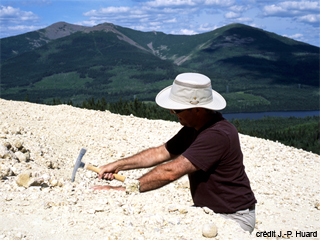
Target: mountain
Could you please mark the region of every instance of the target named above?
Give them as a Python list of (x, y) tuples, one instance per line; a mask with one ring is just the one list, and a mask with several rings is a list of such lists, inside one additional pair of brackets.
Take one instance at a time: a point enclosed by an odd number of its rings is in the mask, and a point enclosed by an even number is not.
[(73, 33), (80, 31), (83, 31), (89, 27), (87, 27), (65, 23), (66, 22), (58, 22), (44, 29), (41, 29), (37, 31), (30, 32), (16, 36), (1, 39), (1, 55), (0, 57), (1, 61), (9, 58), (14, 57), (29, 51), (33, 50), (46, 44), (53, 40), (63, 37), (68, 36)]
[(226, 111), (233, 112), (283, 110), (319, 110), (319, 48), (255, 28), (240, 24), (231, 24), (207, 33), (192, 35), (173, 35), (160, 32), (142, 32), (108, 23), (100, 24), (93, 27), (86, 27), (59, 22), (44, 29), (12, 37), (1, 39), (1, 98), (23, 100), (27, 98), (32, 101), (43, 102), (52, 101), (53, 98), (80, 103), (84, 100), (94, 97), (95, 99), (103, 97), (110, 102), (137, 97), (141, 100), (153, 101), (157, 92), (164, 87), (170, 85), (177, 74), (188, 71), (206, 73), (212, 80), (212, 87), (223, 94), (229, 104)]

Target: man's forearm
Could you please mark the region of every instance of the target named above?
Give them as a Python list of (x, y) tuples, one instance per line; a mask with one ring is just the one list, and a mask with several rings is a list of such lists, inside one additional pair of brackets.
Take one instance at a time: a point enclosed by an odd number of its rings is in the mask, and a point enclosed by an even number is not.
[(171, 160), (173, 158), (166, 149), (164, 145), (161, 146), (152, 148), (143, 151), (137, 154), (130, 157), (119, 160), (116, 162), (113, 163), (116, 164), (118, 171), (135, 169), (152, 167), (164, 162)]
[(178, 158), (170, 162), (160, 165), (153, 169), (149, 172), (138, 179), (140, 182), (140, 192), (144, 192), (152, 190), (157, 189), (170, 183), (178, 179), (184, 175), (198, 170), (199, 168), (194, 165), (187, 159), (180, 155)]

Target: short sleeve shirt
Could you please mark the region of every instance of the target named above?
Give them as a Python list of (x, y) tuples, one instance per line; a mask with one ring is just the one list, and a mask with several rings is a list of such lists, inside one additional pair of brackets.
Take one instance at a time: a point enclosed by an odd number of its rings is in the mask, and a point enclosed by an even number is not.
[(245, 168), (243, 164), (243, 157), (237, 130), (231, 123), (224, 119), (220, 113), (216, 113), (211, 120), (203, 128), (198, 131), (192, 128), (184, 127), (171, 139), (166, 144), (166, 148), (171, 154), (182, 155), (200, 169), (193, 173), (189, 174), (191, 195), (196, 206), (207, 207), (218, 213), (233, 213), (237, 211), (246, 209), (257, 203), (250, 186), (249, 180), (245, 172)]

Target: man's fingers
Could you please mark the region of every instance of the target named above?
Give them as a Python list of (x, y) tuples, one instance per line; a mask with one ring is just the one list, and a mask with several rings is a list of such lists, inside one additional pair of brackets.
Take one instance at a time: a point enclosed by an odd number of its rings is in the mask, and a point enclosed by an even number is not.
[(100, 174), (99, 172), (99, 179), (113, 180), (114, 179), (114, 175), (111, 173), (104, 173)]

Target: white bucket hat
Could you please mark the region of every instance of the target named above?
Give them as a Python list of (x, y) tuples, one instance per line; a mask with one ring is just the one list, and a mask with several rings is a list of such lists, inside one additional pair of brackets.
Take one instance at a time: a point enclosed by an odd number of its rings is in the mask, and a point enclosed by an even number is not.
[(158, 105), (163, 108), (167, 109), (180, 110), (199, 107), (214, 110), (223, 110), (226, 106), (226, 102), (224, 98), (217, 92), (212, 89), (211, 84), (211, 80), (207, 76), (197, 73), (182, 73), (177, 76), (173, 83), (173, 85), (166, 88), (159, 92), (155, 100)]

